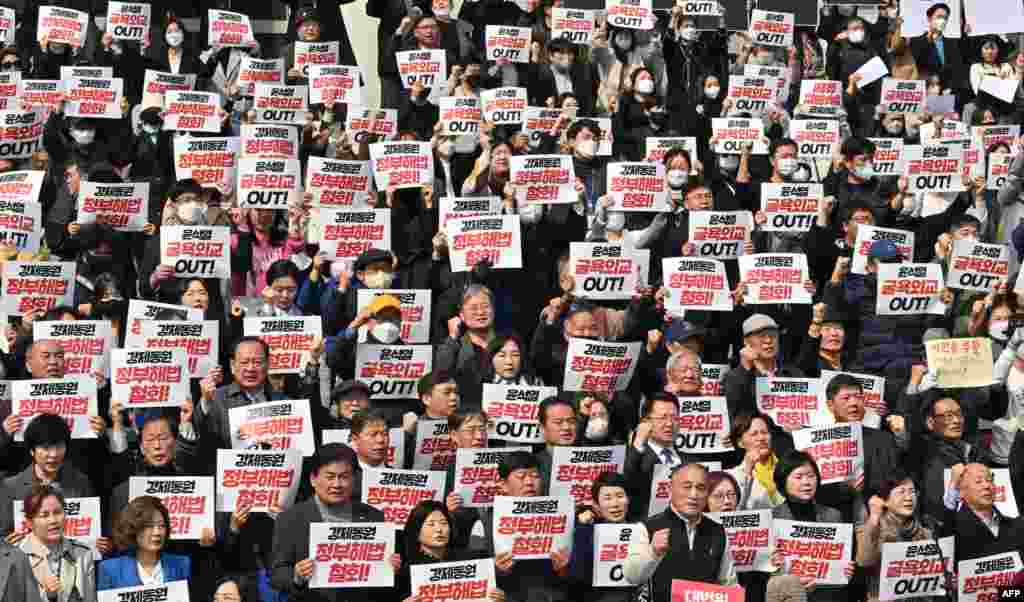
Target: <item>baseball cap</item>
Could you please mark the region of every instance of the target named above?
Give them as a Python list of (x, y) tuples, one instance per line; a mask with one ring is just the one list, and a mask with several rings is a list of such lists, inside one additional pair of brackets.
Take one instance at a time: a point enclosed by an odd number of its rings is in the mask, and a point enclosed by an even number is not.
[(392, 295), (384, 294), (383, 295), (379, 295), (372, 301), (368, 307), (368, 309), (372, 315), (376, 315), (380, 312), (386, 309), (392, 309), (399, 312), (401, 311), (401, 304), (398, 298)]
[(370, 397), (371, 393), (369, 386), (358, 380), (347, 380), (336, 386), (332, 392), (332, 398), (336, 400), (339, 399), (344, 398), (353, 392), (359, 392), (364, 394), (365, 396)]
[(366, 268), (372, 264), (382, 262), (386, 262), (390, 264), (392, 260), (391, 254), (385, 250), (372, 248), (365, 251), (358, 256), (353, 266), (353, 271), (357, 272), (366, 270)]
[(676, 318), (671, 321), (665, 329), (665, 336), (666, 342), (682, 342), (693, 337), (706, 336), (708, 330), (691, 322)]
[(896, 245), (892, 240), (877, 240), (872, 243), (869, 249), (868, 257), (877, 259), (883, 262), (902, 261), (903, 257)]
[(755, 314), (747, 318), (743, 323), (743, 335), (748, 336), (766, 330), (779, 330), (778, 324), (769, 316), (762, 314)]
[(301, 27), (304, 22), (309, 20), (319, 22), (320, 20), (315, 8), (310, 6), (306, 6), (297, 11), (295, 22), (296, 28)]

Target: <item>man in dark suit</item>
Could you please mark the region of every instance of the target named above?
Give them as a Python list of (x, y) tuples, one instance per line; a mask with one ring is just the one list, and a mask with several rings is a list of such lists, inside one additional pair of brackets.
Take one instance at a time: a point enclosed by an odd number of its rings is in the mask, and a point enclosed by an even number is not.
[[(944, 88), (951, 88), (955, 92), (964, 88), (963, 83), (967, 81), (967, 74), (960, 49), (960, 40), (947, 38), (944, 33), (951, 15), (950, 7), (944, 3), (935, 3), (926, 12), (928, 20), (928, 31), (920, 36), (913, 38), (910, 43), (911, 51), (919, 71), (923, 74), (934, 74), (940, 76)], [(958, 16), (953, 25), (958, 26)]]
[(545, 442), (545, 447), (536, 454), (539, 466), (541, 482), (539, 495), (544, 496), (549, 495), (553, 460), (552, 447), (567, 446), (575, 445), (577, 434), (577, 415), (575, 407), (566, 399), (558, 397), (552, 397), (542, 401), (538, 410), (538, 419)]
[(626, 477), (629, 488), (631, 518), (636, 519), (643, 519), (649, 516), (650, 491), (656, 465), (664, 464), (671, 468), (682, 463), (682, 459), (673, 447), (678, 424), (678, 402), (667, 394), (662, 393), (648, 398), (644, 404), (641, 422), (636, 431), (632, 445), (627, 448), (623, 473)]
[[(974, 463), (966, 465), (962, 472), (954, 468), (953, 481), (946, 497), (947, 518), (945, 522), (943, 535), (956, 535), (955, 558), (959, 561), (972, 559), (1016, 550), (1024, 555), (1024, 520), (1006, 518), (994, 507), (994, 488), (992, 471), (983, 464)], [(961, 503), (957, 509), (958, 498)]]
[(534, 106), (547, 106), (548, 99), (557, 99), (561, 93), (572, 93), (579, 101), (579, 115), (592, 115), (594, 110), (594, 100), (598, 93), (591, 63), (578, 60), (578, 46), (563, 38), (549, 40), (547, 50), (550, 62), (546, 64), (539, 63), (537, 53), (532, 53), (531, 61), (527, 68), (527, 86), (530, 103)]
[[(353, 496), (357, 499), (361, 499), (362, 491), (362, 478), (363, 470), (367, 468), (388, 468), (387, 459), (389, 444), (389, 432), (386, 414), (376, 409), (354, 415), (352, 421), (350, 447), (355, 453), (357, 462), (353, 466)], [(395, 467), (403, 467), (401, 458), (395, 458)]]
[(341, 444), (329, 444), (321, 447), (314, 457), (311, 478), (313, 497), (285, 511), (277, 520), (274, 535), (274, 557), (271, 581), (272, 588), (289, 594), (289, 599), (295, 602), (334, 602), (356, 600), (370, 600), (386, 594), (386, 590), (350, 589), (309, 589), (308, 584), (314, 573), (314, 560), (308, 557), (310, 524), (319, 522), (372, 523), (385, 521), (384, 514), (379, 510), (353, 499), (354, 470), (359, 461), (351, 449)]
[[(818, 489), (817, 502), (837, 509), (842, 513), (844, 521), (861, 523), (865, 517), (860, 516), (864, 511), (863, 492), (868, 491), (878, 491), (893, 467), (902, 466), (903, 456), (897, 449), (895, 439), (890, 433), (863, 425), (862, 429), (864, 461), (864, 474), (856, 480), (822, 486)], [(848, 374), (836, 375), (829, 383), (826, 392), (827, 404), (837, 423), (861, 423), (865, 414), (862, 384), (856, 378)]]

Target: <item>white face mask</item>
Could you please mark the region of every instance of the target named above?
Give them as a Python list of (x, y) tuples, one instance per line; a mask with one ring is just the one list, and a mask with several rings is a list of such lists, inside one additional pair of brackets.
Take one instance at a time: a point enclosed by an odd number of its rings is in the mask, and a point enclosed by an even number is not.
[(858, 44), (863, 42), (865, 37), (864, 30), (853, 30), (848, 33), (848, 38), (851, 43)]
[(636, 89), (638, 93), (645, 94), (653, 94), (655, 86), (654, 85), (654, 81), (650, 79), (643, 79), (636, 82)]
[(434, 16), (441, 18), (447, 18), (450, 13), (449, 7), (446, 6), (442, 7), (438, 7), (434, 8), (432, 12), (433, 12)]
[(596, 143), (592, 138), (578, 142), (575, 147), (577, 153), (580, 157), (588, 159), (594, 157), (596, 150)]
[(78, 144), (82, 146), (86, 146), (93, 143), (96, 134), (95, 130), (89, 129), (84, 130), (80, 129), (71, 130), (71, 136), (75, 141)]
[(522, 222), (528, 224), (533, 224), (539, 222), (543, 214), (543, 205), (534, 203), (520, 206), (518, 212)]
[(207, 204), (198, 202), (186, 202), (177, 204), (176, 212), (179, 218), (182, 222), (190, 225), (199, 224), (205, 222), (205, 218), (207, 210)]
[(606, 230), (614, 232), (621, 232), (625, 227), (625, 214), (616, 210), (615, 212), (609, 212), (607, 219)]
[(150, 135), (154, 135), (159, 133), (161, 129), (160, 126), (147, 124), (143, 124), (142, 127), (143, 132)]
[(686, 27), (681, 30), (680, 35), (683, 40), (689, 42), (695, 41), (699, 35), (695, 27)]
[(385, 289), (390, 288), (394, 278), (394, 274), (389, 272), (379, 271), (365, 273), (363, 280), (365, 284), (368, 288), (375, 289)]
[(798, 167), (798, 161), (794, 158), (783, 158), (778, 161), (777, 169), (780, 175), (785, 176), (790, 176), (795, 173)]
[(602, 440), (607, 436), (609, 427), (609, 422), (607, 418), (603, 416), (597, 417), (590, 417), (587, 422), (587, 426), (585, 432), (585, 438), (592, 441), (597, 441)]
[(682, 188), (686, 184), (687, 178), (687, 174), (684, 170), (678, 169), (672, 169), (667, 172), (667, 182), (671, 188), (678, 189)]
[(178, 30), (173, 32), (169, 32), (165, 35), (165, 39), (167, 43), (170, 47), (175, 48), (180, 47), (184, 40), (184, 34)]
[(392, 322), (377, 322), (370, 331), (373, 337), (378, 341), (384, 344), (391, 344), (398, 340), (400, 333), (400, 326)]
[(454, 143), (450, 140), (445, 140), (438, 145), (438, 152), (442, 157), (447, 158), (451, 157), (453, 151)]
[(728, 172), (732, 172), (738, 170), (740, 159), (739, 155), (723, 155), (719, 157), (719, 164), (722, 170)]
[(709, 87), (705, 89), (705, 96), (710, 99), (714, 99), (717, 98), (720, 92), (720, 87)]
[(989, 323), (988, 330), (991, 337), (1004, 342), (1008, 337), (1009, 320), (1000, 320), (998, 321), (992, 321)]

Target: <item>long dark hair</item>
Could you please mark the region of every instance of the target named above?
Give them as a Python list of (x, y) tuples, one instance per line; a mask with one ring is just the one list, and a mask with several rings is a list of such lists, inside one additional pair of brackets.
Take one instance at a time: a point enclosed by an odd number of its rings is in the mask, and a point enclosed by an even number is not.
[(494, 356), (509, 342), (515, 342), (519, 347), (521, 359), (521, 364), (518, 376), (521, 377), (525, 376), (530, 380), (535, 380), (535, 375), (527, 362), (527, 349), (523, 339), (514, 333), (507, 333), (495, 336), (487, 346), (486, 352), (488, 360), (485, 367), (485, 383), (492, 381), (496, 373), (493, 364)]
[(453, 539), (452, 535), (453, 523), (452, 518), (444, 502), (432, 500), (423, 500), (413, 508), (406, 522), (404, 530), (405, 546), (404, 544), (405, 563), (410, 564), (423, 557), (420, 547), (419, 539), (423, 524), (432, 513), (437, 512), (443, 514), (449, 525), (449, 540), (446, 549), (446, 558), (450, 558), (453, 547)]

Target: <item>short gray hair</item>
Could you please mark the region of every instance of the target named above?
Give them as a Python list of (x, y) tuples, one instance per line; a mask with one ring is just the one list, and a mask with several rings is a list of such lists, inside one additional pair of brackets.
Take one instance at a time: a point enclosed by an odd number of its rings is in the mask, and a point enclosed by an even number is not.
[(667, 361), (665, 369), (666, 373), (671, 372), (682, 358), (687, 357), (691, 357), (696, 364), (697, 370), (702, 373), (702, 361), (698, 354), (688, 349), (685, 348), (672, 354)]
[(487, 296), (489, 301), (493, 304), (494, 302), (494, 296), (492, 291), (487, 286), (478, 284), (472, 284), (467, 286), (462, 294), (460, 308), (465, 305), (469, 299), (483, 295)]

